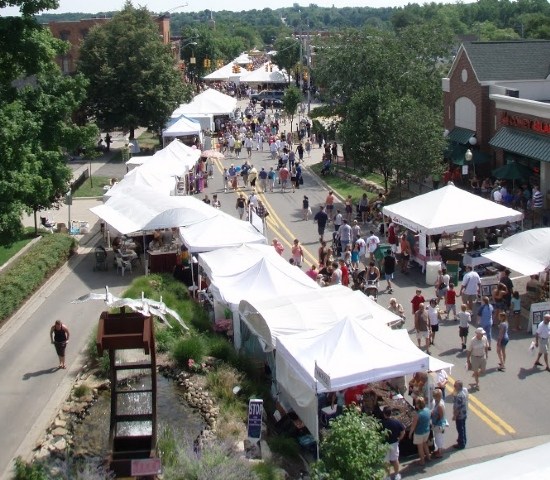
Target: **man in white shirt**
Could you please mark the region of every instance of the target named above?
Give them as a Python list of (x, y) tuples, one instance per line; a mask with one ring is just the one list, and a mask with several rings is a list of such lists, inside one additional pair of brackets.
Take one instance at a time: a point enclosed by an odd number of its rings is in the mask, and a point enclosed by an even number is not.
[(538, 349), (538, 353), (537, 358), (534, 364), (534, 368), (541, 366), (540, 359), (543, 355), (546, 366), (546, 370), (550, 371), (548, 359), (548, 348), (550, 332), (550, 314), (545, 314), (542, 322), (540, 322), (536, 331), (535, 340), (535, 345)]
[(335, 216), (334, 217), (334, 230), (335, 232), (339, 230), (341, 226), (343, 221), (343, 217), (340, 210), (337, 210), (337, 212)]
[(481, 282), (480, 278), (477, 272), (475, 272), (471, 266), (466, 266), (467, 273), (464, 275), (460, 292), (460, 295), (463, 296), (463, 303), (467, 303), (469, 311), (473, 311), (473, 304), (476, 299), (478, 295)]
[(368, 237), (366, 241), (367, 249), (369, 253), (370, 257), (370, 260), (374, 261), (374, 253), (379, 245), (380, 241), (379, 237), (374, 234), (374, 231), (370, 230), (370, 236)]
[(485, 331), (481, 326), (475, 330), (475, 335), (471, 340), (467, 352), (467, 365), (468, 369), (473, 371), (473, 375), (475, 382), (475, 387), (479, 389), (479, 376), (485, 373), (487, 362), (488, 350), (489, 346)]
[(344, 219), (341, 227), (339, 228), (338, 233), (340, 237), (340, 240), (342, 252), (345, 252), (347, 246), (351, 244), (352, 238), (352, 229), (348, 223), (347, 219)]
[(360, 237), (355, 241), (355, 244), (359, 246), (359, 258), (361, 263), (365, 264), (366, 247), (366, 243), (364, 239)]

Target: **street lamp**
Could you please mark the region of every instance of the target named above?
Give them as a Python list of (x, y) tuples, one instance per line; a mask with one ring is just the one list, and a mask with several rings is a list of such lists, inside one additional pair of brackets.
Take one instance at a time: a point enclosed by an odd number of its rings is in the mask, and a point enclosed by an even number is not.
[[(472, 149), (467, 149), (467, 150), (465, 153), (465, 160), (467, 163), (468, 165), (473, 159), (473, 154), (471, 150)], [(475, 163), (471, 165), (473, 165), (473, 171), (475, 177)]]

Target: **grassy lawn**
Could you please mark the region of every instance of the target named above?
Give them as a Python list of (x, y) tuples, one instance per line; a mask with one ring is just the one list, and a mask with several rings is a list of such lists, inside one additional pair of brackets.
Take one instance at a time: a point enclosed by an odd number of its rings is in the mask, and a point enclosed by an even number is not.
[[(320, 175), (322, 167), (322, 163), (318, 163), (311, 166), (311, 169), (331, 187), (345, 198), (350, 194), (354, 200), (358, 200), (366, 192), (369, 200), (377, 197), (377, 193), (369, 192), (358, 185), (351, 183), (347, 180), (336, 175), (331, 174), (323, 176)], [(370, 174), (363, 177), (381, 185), (383, 185), (383, 177), (377, 174)], [(357, 172), (350, 169), (348, 169), (349, 173), (357, 174)]]
[(34, 238), (35, 238), (34, 232), (34, 228), (27, 228), (22, 237), (13, 243), (9, 245), (0, 245), (0, 265), (4, 264), (18, 252)]
[(90, 178), (85, 181), (73, 194), (73, 198), (92, 197), (102, 196), (104, 192), (103, 187), (110, 184), (110, 177), (102, 176), (92, 176), (90, 182)]
[(139, 145), (141, 150), (148, 154), (151, 154), (158, 150), (160, 146), (159, 137), (154, 133), (148, 130), (141, 134), (138, 138)]

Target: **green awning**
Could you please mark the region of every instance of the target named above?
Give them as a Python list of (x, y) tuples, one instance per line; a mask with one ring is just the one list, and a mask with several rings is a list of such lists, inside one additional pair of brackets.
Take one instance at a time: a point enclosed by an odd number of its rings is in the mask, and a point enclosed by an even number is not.
[(475, 133), (475, 131), (459, 127), (455, 127), (448, 135), (447, 137), (450, 141), (455, 142), (461, 144), (467, 144), (469, 140)]
[[(454, 165), (464, 165), (469, 163), (465, 159), (465, 155), (468, 148), (466, 145), (455, 144), (449, 157)], [(473, 163), (476, 165), (482, 164), (487, 162), (492, 158), (486, 153), (470, 147), (473, 155), (472, 161), (470, 163)]]
[(523, 131), (503, 126), (489, 142), (492, 147), (499, 148), (523, 156), (541, 161), (550, 162), (550, 137)]

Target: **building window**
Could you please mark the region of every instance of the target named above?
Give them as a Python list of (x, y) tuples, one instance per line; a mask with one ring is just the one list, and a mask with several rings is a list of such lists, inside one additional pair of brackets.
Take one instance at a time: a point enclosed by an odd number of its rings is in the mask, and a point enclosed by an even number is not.
[(80, 35), (82, 39), (86, 39), (87, 35), (88, 37), (89, 29), (81, 29), (80, 31)]
[(466, 97), (459, 97), (455, 102), (455, 119), (454, 123), (455, 127), (459, 127), (471, 130), (476, 132), (476, 107), (470, 99)]
[(70, 37), (70, 31), (66, 30), (64, 30), (60, 32), (60, 36), (59, 38), (64, 41), (69, 41)]
[(62, 59), (62, 72), (65, 74), (67, 74), (71, 72), (71, 57), (69, 56), (63, 56)]

